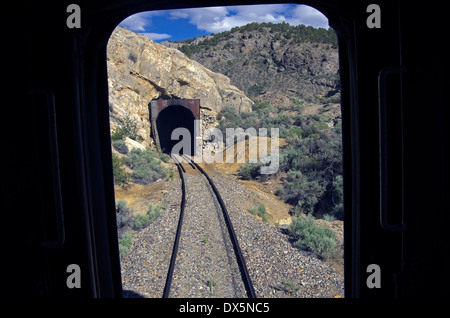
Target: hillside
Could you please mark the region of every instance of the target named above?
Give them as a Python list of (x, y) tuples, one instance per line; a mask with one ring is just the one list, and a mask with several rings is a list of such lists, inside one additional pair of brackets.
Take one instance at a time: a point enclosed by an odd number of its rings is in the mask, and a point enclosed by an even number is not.
[(252, 23), (245, 26), (237, 27), (225, 32), (174, 43), (168, 42), (160, 43), (166, 46), (179, 49), (190, 58), (200, 63), (210, 70), (226, 75), (231, 79), (231, 83), (243, 91), (247, 96), (260, 101), (267, 101), (273, 104), (287, 104), (292, 97), (299, 98), (312, 103), (323, 103), (323, 99), (333, 97), (339, 90), (337, 38), (333, 30), (317, 29), (302, 25), (294, 26), (284, 23), (280, 24), (264, 23)]
[[(293, 27), (286, 24), (254, 23), (225, 32), (177, 43), (158, 44), (145, 37), (121, 28), (115, 30), (108, 45), (108, 76), (110, 91), (110, 113), (115, 167), (115, 180), (117, 184), (131, 182), (145, 185), (168, 176), (167, 166), (158, 162), (167, 160), (147, 148), (154, 143), (150, 137), (149, 102), (156, 98), (201, 98), (201, 115), (203, 128), (216, 126), (225, 134), (226, 127), (257, 128), (277, 127), (281, 138), (286, 140), (289, 147), (281, 150), (279, 176), (284, 180), (276, 190), (283, 200), (301, 210), (341, 218), (342, 214), (341, 193), (342, 173), (340, 97), (338, 75), (338, 58), (335, 33), (331, 30), (317, 29), (303, 26)], [(249, 164), (240, 168), (239, 173), (245, 179), (267, 180), (268, 176), (259, 176), (259, 165)], [(205, 139), (203, 147), (207, 148), (220, 141), (209, 142)], [(207, 68), (223, 72), (230, 77), (214, 72)], [(253, 103), (244, 92), (253, 97)]]
[[(253, 103), (245, 94), (236, 87), (230, 84), (230, 79), (221, 74), (213, 72), (196, 62), (188, 58), (181, 52), (156, 43), (146, 37), (122, 28), (117, 27), (112, 34), (108, 43), (107, 55), (110, 115), (111, 131), (119, 127), (125, 129), (128, 137), (146, 147), (151, 145), (152, 141), (150, 137), (149, 104), (153, 99), (162, 98), (177, 98), (200, 99), (201, 106), (206, 107), (202, 109), (202, 119), (209, 117), (215, 118), (215, 113), (226, 107), (230, 107), (237, 112), (250, 111)], [(138, 145), (134, 144), (129, 146), (135, 147)]]

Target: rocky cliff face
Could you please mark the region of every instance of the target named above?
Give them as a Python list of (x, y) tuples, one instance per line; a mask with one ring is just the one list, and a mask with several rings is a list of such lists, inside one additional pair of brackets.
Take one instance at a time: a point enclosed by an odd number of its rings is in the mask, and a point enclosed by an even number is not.
[(146, 37), (121, 28), (117, 27), (111, 35), (107, 48), (109, 97), (111, 125), (112, 130), (127, 123), (135, 126), (137, 138), (144, 146), (149, 146), (152, 142), (150, 135), (149, 104), (153, 99), (164, 98), (177, 98), (200, 99), (202, 117), (210, 124), (216, 113), (226, 106), (231, 106), (238, 112), (251, 110), (252, 101), (241, 91), (230, 83), (230, 79), (224, 75), (212, 72), (200, 64), (188, 58), (178, 50), (159, 45)]

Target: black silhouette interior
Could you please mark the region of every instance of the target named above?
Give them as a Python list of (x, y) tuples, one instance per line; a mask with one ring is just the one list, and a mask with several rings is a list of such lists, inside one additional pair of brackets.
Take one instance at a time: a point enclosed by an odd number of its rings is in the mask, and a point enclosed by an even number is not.
[[(180, 151), (176, 150), (176, 154), (183, 154), (190, 155), (194, 153), (194, 117), (191, 111), (183, 106), (174, 105), (166, 108), (161, 111), (156, 121), (161, 149), (164, 153), (171, 154), (174, 146), (178, 144), (187, 146), (182, 147)], [(172, 141), (172, 133), (177, 128), (186, 128), (189, 132), (188, 136), (178, 134), (174, 134)], [(189, 138), (189, 141), (184, 140), (184, 138)]]

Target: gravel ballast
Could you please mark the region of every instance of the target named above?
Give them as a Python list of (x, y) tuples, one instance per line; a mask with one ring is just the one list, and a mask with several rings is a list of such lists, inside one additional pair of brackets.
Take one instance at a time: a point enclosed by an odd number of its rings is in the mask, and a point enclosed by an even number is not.
[[(312, 253), (300, 250), (292, 245), (291, 238), (285, 229), (266, 222), (248, 212), (248, 203), (252, 194), (245, 186), (237, 181), (234, 176), (208, 171), (220, 193), (226, 205), (254, 286), (257, 297), (344, 297), (344, 280), (342, 275)], [(222, 213), (204, 176), (187, 173), (186, 177), (186, 206), (182, 232), (170, 297), (196, 297), (238, 298), (247, 296), (240, 275), (224, 223)], [(125, 297), (161, 297), (164, 288), (177, 226), (181, 199), (181, 180), (176, 178), (168, 184), (168, 191), (162, 202), (167, 210), (145, 229), (135, 235), (130, 252), (121, 259), (123, 291)]]

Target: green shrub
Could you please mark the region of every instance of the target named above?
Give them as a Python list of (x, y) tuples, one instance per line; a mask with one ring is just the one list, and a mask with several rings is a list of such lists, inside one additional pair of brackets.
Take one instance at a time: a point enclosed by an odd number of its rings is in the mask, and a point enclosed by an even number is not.
[(136, 216), (134, 225), (134, 229), (136, 230), (140, 230), (146, 227), (150, 224), (150, 220), (148, 215), (146, 214), (140, 214)]
[(155, 151), (148, 148), (144, 150), (133, 148), (125, 160), (125, 164), (133, 170), (131, 177), (134, 182), (139, 184), (146, 185), (159, 179), (163, 179), (167, 177), (168, 173), (167, 169), (162, 166), (159, 160), (155, 158), (159, 158), (159, 154)]
[(140, 214), (135, 217), (133, 215), (133, 211), (127, 204), (126, 200), (118, 200), (116, 203), (116, 216), (117, 226), (119, 241), (119, 246), (120, 256), (126, 255), (129, 251), (131, 247), (132, 243), (132, 239), (131, 230), (139, 231), (145, 228), (155, 220), (157, 216), (164, 212), (164, 209), (160, 206), (154, 206), (150, 204), (148, 207), (148, 210), (146, 214)]
[(306, 213), (314, 213), (316, 205), (319, 201), (324, 192), (324, 188), (316, 181), (308, 181), (308, 178), (299, 171), (288, 171), (286, 180), (287, 182), (284, 186), (283, 191), (277, 192), (286, 202), (297, 206)]
[(123, 140), (116, 140), (118, 141), (113, 141), (113, 146), (119, 153), (124, 154), (128, 153), (128, 148), (126, 144)]
[(239, 167), (238, 174), (240, 175), (242, 179), (246, 180), (255, 179), (259, 176), (260, 176), (260, 170), (261, 164), (257, 163), (247, 163), (246, 165), (242, 165)]
[(263, 222), (267, 222), (268, 220), (268, 216), (266, 208), (264, 204), (261, 204), (257, 207), (255, 207), (248, 210), (251, 214), (255, 215), (260, 216)]
[[(126, 137), (130, 137), (129, 138), (139, 142), (143, 141), (143, 140), (142, 136), (138, 135), (138, 121), (134, 118), (130, 117), (130, 115), (126, 114), (124, 118), (119, 118), (117, 119), (121, 125), (121, 127), (117, 127), (111, 134), (111, 138), (113, 141), (122, 140)], [(139, 89), (135, 88), (136, 89), (132, 89), (137, 93), (139, 93)]]
[(300, 138), (303, 134), (303, 130), (300, 128), (295, 126), (290, 129), (290, 134), (294, 135), (298, 135)]
[[(328, 214), (338, 219), (343, 219), (342, 180), (343, 169), (342, 152), (342, 134), (341, 121), (338, 117), (333, 120), (330, 114), (302, 114), (303, 110), (308, 106), (306, 100), (291, 98), (291, 104), (274, 106), (266, 102), (255, 102), (252, 106), (252, 112), (236, 113), (232, 108), (224, 107), (217, 117), (220, 122), (216, 128), (220, 129), (226, 140), (226, 128), (231, 127), (252, 128), (279, 128), (280, 138), (285, 138), (286, 146), (280, 148), (279, 172), (287, 174), (286, 178), (282, 178), (283, 186), (277, 193), (285, 202), (295, 206), (299, 205), (299, 211), (316, 215)], [(273, 175), (260, 175), (260, 169), (262, 163), (248, 163), (239, 168), (238, 173), (242, 179), (264, 181), (275, 176)], [(332, 128), (327, 125), (331, 122), (335, 123)], [(321, 35), (320, 38), (327, 39)], [(301, 31), (306, 32), (307, 28)], [(293, 40), (295, 37), (292, 32)]]
[(164, 212), (164, 209), (160, 206), (158, 205), (154, 206), (151, 204), (149, 204), (147, 214), (149, 217), (149, 219), (150, 223), (154, 221), (158, 216)]
[(118, 185), (122, 185), (127, 183), (130, 181), (130, 177), (129, 173), (126, 172), (124, 167), (123, 166), (124, 163), (122, 159), (120, 159), (117, 155), (113, 154), (112, 157), (113, 167), (114, 183)]
[(173, 179), (174, 175), (174, 170), (172, 170), (174, 169), (170, 170), (169, 175), (165, 180), (165, 181), (169, 181)]
[(120, 238), (119, 239), (119, 248), (120, 256), (123, 256), (129, 253), (132, 243), (132, 236), (130, 233), (126, 233)]
[(294, 244), (300, 248), (310, 250), (316, 253), (323, 258), (329, 258), (336, 252), (337, 244), (337, 238), (335, 233), (330, 229), (324, 226), (320, 226), (316, 224), (314, 218), (311, 214), (307, 216), (304, 214), (298, 214), (297, 218), (293, 219), (289, 229), (291, 233), (295, 238), (296, 240)]
[(112, 133), (111, 135), (111, 139), (114, 141), (121, 140), (125, 138), (126, 134), (126, 133), (125, 129), (121, 127), (117, 127)]
[(126, 201), (124, 200), (118, 200), (116, 203), (116, 220), (119, 237), (123, 236), (124, 234), (125, 233), (133, 228), (135, 223), (133, 215), (133, 210), (128, 206)]
[[(129, 138), (139, 142), (143, 140), (141, 136), (137, 134), (138, 126), (137, 128), (138, 123), (136, 119), (131, 118), (127, 113), (125, 117), (123, 120), (123, 130), (124, 128), (126, 134)], [(139, 94), (139, 90), (135, 88), (135, 92)]]
[(169, 155), (161, 152), (158, 152), (159, 156), (159, 159), (165, 163), (168, 163), (170, 160), (171, 159)]
[(121, 214), (127, 214), (127, 215), (131, 213), (132, 211), (132, 210), (127, 204), (126, 200), (122, 199), (116, 202), (116, 213)]

